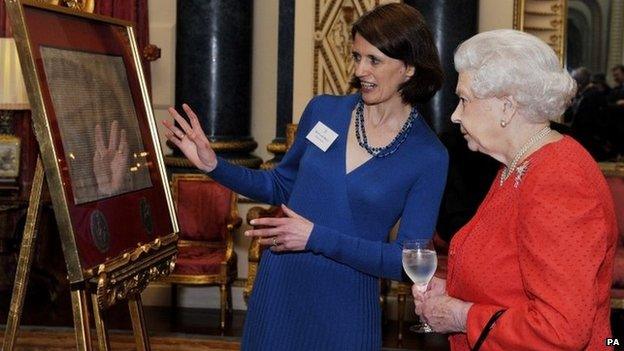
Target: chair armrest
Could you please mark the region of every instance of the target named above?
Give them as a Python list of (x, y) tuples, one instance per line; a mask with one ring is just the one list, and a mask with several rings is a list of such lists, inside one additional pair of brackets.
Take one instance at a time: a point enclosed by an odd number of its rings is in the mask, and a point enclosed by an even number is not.
[(229, 262), (235, 258), (234, 245), (234, 239), (235, 231), (240, 227), (242, 223), (242, 219), (239, 215), (238, 208), (238, 195), (232, 191), (230, 202), (230, 213), (227, 224), (226, 247), (225, 263)]
[(259, 206), (255, 206), (250, 208), (247, 214), (247, 223), (251, 225), (250, 222), (252, 220), (265, 217), (282, 217), (283, 213), (280, 207), (272, 206), (268, 208), (264, 208)]

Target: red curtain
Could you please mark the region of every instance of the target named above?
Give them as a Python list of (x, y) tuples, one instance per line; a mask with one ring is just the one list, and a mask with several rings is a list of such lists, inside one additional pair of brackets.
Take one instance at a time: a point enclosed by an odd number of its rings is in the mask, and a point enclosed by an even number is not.
[(148, 0), (95, 0), (95, 13), (129, 21), (134, 22), (136, 27), (136, 32), (139, 50), (141, 50), (146, 47), (149, 43), (148, 12)]
[(148, 0), (95, 0), (95, 13), (120, 19), (134, 22), (139, 51), (142, 59), (143, 69), (146, 77), (147, 85), (151, 93), (151, 83), (150, 64), (143, 57), (142, 50), (149, 44), (148, 9)]
[[(136, 31), (138, 45), (141, 55), (143, 50), (149, 43), (148, 12), (148, 0), (95, 0), (95, 13), (129, 21), (134, 22)], [(5, 6), (4, 0), (0, 0), (0, 37), (12, 37)], [(149, 87), (150, 85), (150, 64), (143, 59), (143, 64), (144, 70)]]
[(4, 1), (0, 1), (0, 37), (7, 37), (11, 36), (9, 32), (8, 15), (7, 15)]
[[(137, 32), (139, 47), (143, 48), (149, 43), (148, 36), (148, 11), (147, 0), (96, 0), (95, 13), (135, 22), (137, 27)], [(11, 35), (4, 1), (0, 1), (0, 37), (7, 37)]]

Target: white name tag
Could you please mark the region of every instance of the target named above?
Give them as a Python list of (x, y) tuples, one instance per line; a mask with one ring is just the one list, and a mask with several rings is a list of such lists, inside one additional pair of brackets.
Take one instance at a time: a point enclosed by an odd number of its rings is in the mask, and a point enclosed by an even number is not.
[(315, 126), (308, 134), (306, 138), (318, 147), (325, 152), (332, 144), (339, 135), (321, 122), (319, 120)]

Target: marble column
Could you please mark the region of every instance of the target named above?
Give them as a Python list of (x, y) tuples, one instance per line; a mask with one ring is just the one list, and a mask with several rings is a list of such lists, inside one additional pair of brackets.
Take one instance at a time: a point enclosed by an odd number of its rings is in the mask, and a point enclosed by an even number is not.
[(438, 1), (420, 0), (405, 0), (406, 4), (413, 6), (423, 14), (431, 30), (439, 52), (445, 76), (445, 81), (441, 90), (433, 97), (429, 103), (421, 107), (422, 112), (431, 122), (432, 127), (440, 134), (447, 132), (452, 128), (450, 120), (450, 116), (458, 102), (454, 92), (457, 80), (457, 73), (454, 68), (453, 59), (455, 48), (463, 41), (477, 33), (478, 25), (477, 17), (478, 13), (478, 0), (442, 0)]
[[(235, 163), (253, 168), (259, 167), (263, 160), (250, 154), (258, 145), (250, 135), (251, 83), (251, 65), (253, 0), (230, 1), (222, 0), (178, 0), (177, 5), (176, 89), (176, 108), (181, 109), (183, 103), (189, 104), (197, 114), (204, 130), (217, 153)], [(174, 167), (182, 167), (189, 166), (179, 151), (175, 149), (174, 156), (167, 159), (167, 165)]]
[(469, 151), (457, 125), (451, 124), (450, 117), (458, 103), (458, 99), (455, 93), (458, 75), (454, 68), (453, 58), (456, 47), (463, 41), (476, 34), (478, 27), (478, 0), (406, 0), (405, 3), (415, 7), (423, 14), (431, 30), (439, 52), (445, 77), (443, 88), (426, 104), (420, 106), (420, 110), (448, 149), (450, 157), (450, 162), (446, 188), (440, 211), (437, 231), (443, 238), (448, 239), (471, 218), (486, 193), (498, 167), (498, 163), (489, 157), (482, 154)]
[(295, 0), (279, 0), (278, 48), (278, 63), (277, 93), (276, 110), (277, 116), (275, 130), (276, 137), (267, 147), (268, 151), (274, 154), (274, 158), (262, 164), (261, 168), (268, 169), (275, 167), (279, 162), (287, 149), (286, 140), (286, 135), (288, 126), (292, 121), (293, 99), (293, 84), (294, 48)]

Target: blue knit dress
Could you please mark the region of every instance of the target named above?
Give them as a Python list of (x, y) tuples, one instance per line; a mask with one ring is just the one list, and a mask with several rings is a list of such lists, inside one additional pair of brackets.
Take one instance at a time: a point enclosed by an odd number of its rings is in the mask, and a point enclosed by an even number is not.
[[(262, 202), (278, 205), (282, 203), (315, 224), (305, 250), (301, 252), (274, 253), (269, 250), (264, 251), (248, 308), (242, 344), (242, 350), (377, 350), (381, 348), (381, 314), (379, 302), (379, 277), (402, 279), (401, 248), (400, 243), (403, 239), (430, 237), (434, 230), (446, 178), (448, 156), (444, 147), (419, 115), (405, 140), (396, 152), (385, 158), (373, 158), (346, 175), (346, 143), (352, 112), (360, 98), (359, 94), (345, 96), (318, 96), (310, 102), (301, 118), (295, 142), (276, 169), (269, 171), (257, 171), (235, 166), (222, 159), (210, 176), (235, 191)], [(305, 137), (319, 120), (339, 135), (325, 153)], [(401, 221), (397, 242), (387, 243), (388, 233), (400, 217)]]

